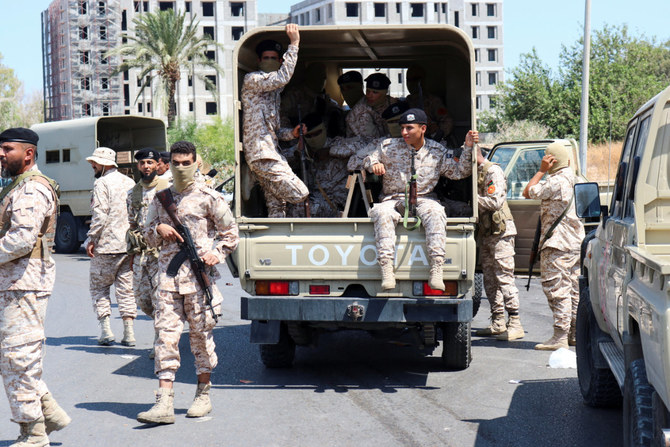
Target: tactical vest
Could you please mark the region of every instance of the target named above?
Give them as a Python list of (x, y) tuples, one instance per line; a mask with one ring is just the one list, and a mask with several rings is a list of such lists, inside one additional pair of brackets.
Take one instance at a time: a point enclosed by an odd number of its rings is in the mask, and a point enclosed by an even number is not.
[[(500, 235), (506, 233), (506, 220), (514, 220), (506, 200), (505, 201), (501, 209), (496, 211), (482, 210), (479, 215), (480, 219), (479, 235), (483, 237), (493, 235)], [(478, 190), (480, 194), (484, 193), (486, 189), (485, 181), (489, 168), (495, 164), (487, 160), (483, 165), (478, 177)]]
[[(159, 252), (154, 248), (149, 248), (144, 239), (141, 228), (139, 227), (133, 230), (129, 229), (126, 235), (127, 249), (127, 253), (133, 255), (142, 253), (149, 254), (157, 258)], [(133, 218), (135, 222), (139, 222), (142, 208), (148, 206), (142, 202), (143, 190), (144, 188), (140, 182), (138, 182), (131, 191), (131, 206), (133, 214)], [(155, 187), (158, 191), (168, 187), (168, 181), (159, 177)]]
[(54, 210), (52, 214), (46, 217), (38, 234), (38, 238), (31, 252), (24, 256), (33, 259), (48, 259), (54, 245), (55, 229), (59, 206), (60, 189), (57, 183), (43, 174), (37, 171), (27, 171), (15, 178), (9, 185), (4, 188), (0, 194), (0, 238), (4, 237), (11, 225), (11, 218), (7, 212), (9, 205), (9, 200), (5, 200), (9, 195), (12, 190), (21, 186), (28, 181), (36, 181), (48, 187), (51, 192), (54, 203)]

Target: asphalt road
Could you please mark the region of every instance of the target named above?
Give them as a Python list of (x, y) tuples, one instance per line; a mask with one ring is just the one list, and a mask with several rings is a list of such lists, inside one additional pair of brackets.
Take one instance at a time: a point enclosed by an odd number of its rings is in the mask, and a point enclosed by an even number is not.
[[(51, 435), (51, 446), (420, 446), (621, 446), (621, 409), (601, 410), (587, 407), (582, 402), (575, 369), (554, 369), (547, 367), (550, 353), (533, 351), (533, 345), (550, 337), (552, 319), (537, 279), (528, 293), (522, 286), (526, 280), (516, 280), (521, 292), (521, 318), (527, 334), (523, 340), (508, 343), (473, 336), (473, 362), (465, 371), (442, 371), (439, 348), (426, 358), (402, 341), (379, 340), (356, 330), (321, 336), (318, 348), (298, 348), (295, 367), (289, 370), (267, 370), (260, 361), (257, 347), (249, 344), (249, 323), (239, 319), (239, 298), (243, 293), (237, 280), (232, 279), (226, 267), (221, 268), (224, 277), (218, 284), (225, 297), (224, 314), (215, 331), (219, 364), (212, 376), (213, 413), (202, 419), (185, 419), (185, 413), (193, 398), (196, 379), (186, 333), (181, 340), (182, 365), (175, 384), (176, 424), (152, 427), (135, 422), (136, 414), (151, 407), (157, 382), (153, 373), (153, 362), (147, 357), (153, 338), (152, 321), (142, 315), (136, 322), (137, 347), (127, 348), (122, 346), (100, 347), (95, 343), (99, 332), (88, 293), (89, 262), (83, 251), (74, 255), (57, 255), (57, 283), (48, 308), (46, 327), (45, 381), (61, 405), (74, 419), (69, 427)], [(0, 397), (0, 446), (7, 446), (18, 436), (18, 426), (12, 422), (5, 396)], [(473, 322), (473, 328), (485, 327), (490, 312), (486, 301)], [(112, 326), (118, 342), (122, 335), (122, 323), (114, 307)]]

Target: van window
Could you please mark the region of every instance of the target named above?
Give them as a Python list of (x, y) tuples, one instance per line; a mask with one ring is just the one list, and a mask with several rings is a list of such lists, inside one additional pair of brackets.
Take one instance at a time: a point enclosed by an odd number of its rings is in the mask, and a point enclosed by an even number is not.
[(49, 150), (51, 151), (46, 151), (46, 162), (47, 164), (54, 163), (59, 163), (60, 161), (60, 151), (58, 150)]
[(624, 191), (626, 177), (630, 161), (629, 159), (634, 140), (634, 136), (636, 128), (636, 122), (629, 129), (627, 133), (615, 181), (614, 192), (612, 196), (612, 201), (610, 207), (610, 216), (615, 217), (622, 217), (623, 206), (622, 202)]
[(500, 165), (504, 172), (512, 157), (516, 151), (516, 148), (512, 147), (498, 147), (495, 151), (491, 157), (491, 161)]
[(634, 217), (634, 207), (635, 191), (641, 158), (648, 136), (651, 118), (651, 116), (649, 115), (641, 121), (636, 139), (635, 149), (632, 156), (627, 181), (626, 204), (625, 217)]

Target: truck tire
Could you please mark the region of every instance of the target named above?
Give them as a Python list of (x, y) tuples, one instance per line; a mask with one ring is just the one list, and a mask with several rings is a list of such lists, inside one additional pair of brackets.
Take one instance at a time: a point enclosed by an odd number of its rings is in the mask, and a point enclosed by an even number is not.
[(267, 368), (288, 368), (292, 367), (295, 355), (295, 351), (296, 347), (295, 343), (288, 333), (286, 325), (281, 324), (279, 344), (260, 344), (259, 347), (261, 360)]
[(643, 359), (638, 359), (631, 362), (627, 372), (624, 386), (623, 409), (624, 443), (624, 447), (635, 447), (650, 446), (653, 435), (652, 400), (653, 389), (649, 384), (647, 380), (645, 364)]
[(472, 300), (473, 300), (473, 318), (476, 316), (480, 307), (484, 286), (483, 273), (475, 273), (474, 280), (474, 288)]
[(56, 253), (74, 253), (80, 246), (78, 235), (78, 223), (76, 218), (68, 211), (62, 211), (58, 216), (54, 240)]
[(665, 442), (664, 435), (662, 430), (670, 425), (670, 415), (658, 393), (655, 390), (652, 395), (652, 406), (653, 428), (653, 437), (651, 445), (654, 447), (658, 447), (665, 446)]
[(615, 377), (608, 366), (600, 367), (595, 365), (607, 365), (597, 341), (604, 335), (598, 326), (591, 308), (589, 288), (585, 287), (580, 290), (580, 298), (577, 316), (577, 342), (576, 346), (578, 378), (581, 393), (586, 404), (593, 407), (616, 407), (621, 405), (622, 395)]
[(468, 368), (471, 361), (471, 322), (448, 322), (441, 325), (442, 329), (443, 343), (442, 361), (444, 366), (448, 369), (453, 370), (462, 370)]

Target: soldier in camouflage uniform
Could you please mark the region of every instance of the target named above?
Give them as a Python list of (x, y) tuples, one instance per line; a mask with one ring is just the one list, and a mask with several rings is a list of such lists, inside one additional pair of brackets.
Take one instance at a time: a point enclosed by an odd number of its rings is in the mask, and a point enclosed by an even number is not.
[(352, 108), (346, 117), (347, 137), (352, 137), (357, 136), (371, 139), (385, 137), (388, 133), (388, 129), (384, 120), (381, 115), (384, 110), (397, 101), (398, 99), (388, 96), (388, 88), (391, 82), (387, 76), (381, 73), (374, 73), (366, 78), (366, 96), (358, 101)]
[[(512, 215), (506, 200), (507, 181), (500, 166), (485, 159), (478, 146), (477, 150), (478, 176), (478, 204), (480, 223), (478, 231), (478, 243), (480, 250), (480, 260), (484, 277), (484, 286), (491, 310), (491, 325), (476, 332), (478, 336), (494, 336), (501, 340), (515, 340), (524, 337), (524, 331), (519, 318), (519, 295), (514, 276), (514, 249), (516, 229)], [(505, 310), (510, 319), (505, 323)]]
[[(159, 152), (152, 148), (144, 148), (136, 153), (137, 167), (141, 175), (141, 179), (137, 183), (128, 193), (126, 204), (128, 209), (128, 217), (129, 227), (126, 239), (128, 244), (127, 251), (132, 260), (133, 278), (133, 287), (136, 300), (141, 310), (148, 316), (153, 319), (154, 311), (154, 300), (158, 279), (158, 251), (154, 248), (148, 247), (143, 235), (143, 231), (145, 227), (148, 207), (157, 192), (168, 187), (169, 183), (157, 175), (157, 163), (160, 158)], [(153, 358), (153, 348), (149, 357)]]
[(124, 335), (121, 343), (126, 346), (135, 346), (133, 322), (137, 315), (137, 305), (133, 292), (133, 274), (130, 257), (127, 253), (126, 234), (129, 228), (126, 202), (127, 194), (135, 185), (134, 180), (116, 170), (115, 151), (109, 148), (100, 147), (95, 149), (93, 155), (87, 158), (93, 169), (95, 178), (92, 202), (92, 216), (86, 251), (91, 260), (90, 271), (90, 290), (93, 302), (93, 307), (101, 327), (101, 335), (97, 343), (101, 345), (109, 345), (115, 342), (110, 323), (111, 307), (110, 289), (113, 284), (118, 307), (124, 325)]
[(49, 445), (48, 433), (64, 428), (71, 420), (53, 398), (42, 378), (42, 366), (44, 335), (44, 322), (48, 300), (52, 292), (55, 279), (55, 264), (50, 252), (58, 205), (57, 184), (41, 174), (35, 163), (38, 135), (30, 129), (14, 128), (6, 130), (0, 134), (0, 163), (2, 167), (3, 178), (11, 178), (12, 182), (0, 193), (0, 370), (12, 415), (12, 420), (20, 425), (20, 436), (12, 446), (20, 447)]
[(282, 47), (278, 42), (265, 40), (255, 48), (258, 55), (260, 71), (248, 73), (244, 79), (241, 95), (244, 116), (243, 121), (243, 141), (245, 160), (264, 191), (269, 217), (286, 217), (286, 202), (301, 203), (307, 198), (309, 192), (306, 186), (293, 172), (285, 159), (278, 151), (278, 140), (289, 141), (299, 137), (299, 128), (280, 128), (280, 94), (283, 88), (290, 80), (297, 61), (299, 34), (297, 25), (289, 24), (286, 28), (291, 42), (285, 54), (280, 58)]
[[(406, 99), (411, 108), (422, 108), (426, 113), (428, 117), (427, 132), (428, 137), (437, 141), (441, 141), (446, 140), (451, 133), (453, 128), (453, 120), (442, 100), (437, 96), (426, 91), (425, 86), (425, 70), (420, 66), (414, 65), (408, 68), (406, 75), (406, 83), (409, 94)], [(421, 90), (418, 86), (421, 85)]]
[[(541, 218), (540, 260), (542, 286), (554, 317), (554, 335), (547, 341), (534, 347), (538, 350), (554, 350), (576, 344), (576, 315), (579, 298), (578, 280), (579, 270), (580, 247), (585, 235), (583, 225), (576, 214), (573, 199), (573, 189), (576, 179), (567, 148), (558, 143), (552, 143), (546, 148), (539, 172), (530, 180), (523, 193), (525, 198), (541, 200), (540, 214)], [(558, 221), (552, 233), (548, 235), (549, 229)], [(546, 175), (545, 181), (540, 180)]]
[(478, 133), (472, 130), (467, 134), (463, 153), (458, 163), (446, 157), (446, 149), (438, 143), (424, 138), (427, 118), (421, 109), (408, 109), (400, 119), (402, 138), (385, 139), (378, 148), (365, 159), (364, 167), (375, 175), (383, 175), (383, 198), (381, 203), (376, 203), (371, 210), (370, 215), (374, 221), (378, 260), (382, 271), (382, 290), (389, 290), (395, 288), (395, 279), (393, 269), (393, 262), (395, 254), (395, 226), (401, 218), (399, 210), (404, 212), (406, 200), (406, 187), (411, 177), (411, 157), (414, 157), (417, 186), (417, 197), (416, 214), (421, 220), (426, 232), (426, 244), (430, 261), (430, 271), (429, 286), (434, 289), (445, 290), (442, 271), (444, 262), (446, 238), (446, 214), (433, 191), (440, 177), (444, 176), (451, 179), (458, 179), (466, 177), (472, 173), (472, 145), (478, 141)]
[(174, 227), (174, 223), (156, 196), (150, 205), (144, 235), (149, 245), (159, 249), (159, 280), (158, 291), (155, 301), (155, 326), (158, 336), (155, 346), (155, 371), (159, 380), (159, 388), (156, 392), (156, 404), (149, 410), (138, 414), (137, 420), (146, 423), (174, 423), (174, 396), (173, 383), (180, 364), (179, 341), (186, 321), (189, 325), (189, 337), (191, 349), (194, 356), (198, 383), (194, 400), (186, 415), (188, 417), (201, 417), (209, 413), (212, 408), (209, 396), (211, 372), (217, 365), (213, 332), (215, 321), (211, 311), (220, 314), (220, 308), (223, 298), (214, 283), (220, 276), (215, 266), (225, 261), (225, 257), (235, 249), (239, 240), (238, 229), (233, 216), (223, 197), (216, 191), (195, 180), (196, 160), (195, 148), (190, 142), (180, 141), (171, 146), (172, 157), (171, 162), (174, 184), (169, 188), (176, 204), (176, 214), (189, 229), (195, 246), (211, 278), (213, 298), (210, 309), (189, 262), (182, 263), (174, 277), (168, 276), (167, 270), (170, 263), (181, 249), (179, 242), (184, 241)]
[(359, 71), (349, 71), (338, 77), (337, 81), (340, 91), (345, 102), (350, 109), (362, 99), (365, 94), (363, 90), (363, 78)]

